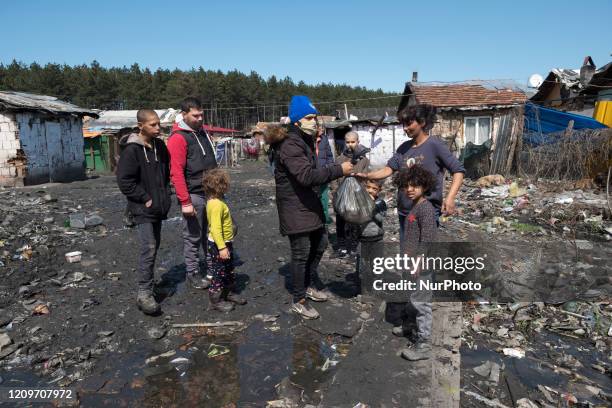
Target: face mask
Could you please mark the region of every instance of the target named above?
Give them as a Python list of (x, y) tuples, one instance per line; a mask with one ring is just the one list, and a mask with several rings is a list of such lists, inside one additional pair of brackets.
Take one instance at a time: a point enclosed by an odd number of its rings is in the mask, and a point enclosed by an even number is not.
[(317, 134), (317, 122), (314, 120), (309, 120), (311, 121), (307, 121), (301, 122), (303, 121), (298, 121), (299, 126), (302, 131), (307, 134), (311, 136), (313, 136)]

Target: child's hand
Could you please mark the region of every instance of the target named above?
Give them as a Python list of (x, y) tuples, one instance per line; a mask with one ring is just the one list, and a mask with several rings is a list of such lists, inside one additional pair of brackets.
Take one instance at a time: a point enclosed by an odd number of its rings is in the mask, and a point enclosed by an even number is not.
[(222, 249), (219, 252), (219, 258), (223, 260), (229, 260), (230, 258), (230, 253), (228, 248), (227, 247)]

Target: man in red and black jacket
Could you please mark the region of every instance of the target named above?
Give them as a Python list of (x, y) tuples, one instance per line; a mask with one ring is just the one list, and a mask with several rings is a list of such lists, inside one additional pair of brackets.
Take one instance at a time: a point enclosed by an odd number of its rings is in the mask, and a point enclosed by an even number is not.
[(188, 280), (195, 289), (206, 289), (210, 284), (210, 279), (200, 272), (199, 263), (199, 252), (200, 246), (206, 251), (207, 230), (206, 203), (202, 183), (204, 172), (217, 167), (214, 149), (211, 139), (203, 128), (203, 111), (201, 102), (197, 98), (189, 97), (183, 100), (181, 104), (182, 120), (174, 125), (172, 132), (167, 144), (170, 155), (170, 174), (183, 215), (183, 231), (184, 255)]

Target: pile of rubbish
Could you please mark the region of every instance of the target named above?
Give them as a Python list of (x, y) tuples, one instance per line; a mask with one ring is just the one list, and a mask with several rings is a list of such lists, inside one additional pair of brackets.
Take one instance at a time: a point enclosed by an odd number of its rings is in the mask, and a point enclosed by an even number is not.
[(466, 180), (459, 198), (464, 205), (461, 219), (490, 233), (506, 230), (522, 234), (546, 235), (557, 234), (601, 240), (612, 240), (612, 220), (606, 192), (595, 189), (580, 189), (580, 183), (569, 184), (562, 182), (543, 181), (534, 184), (522, 179), (508, 180), (500, 175), (489, 175), (474, 181)]
[[(68, 199), (58, 199), (43, 189), (36, 191), (5, 189), (0, 191), (0, 269), (5, 280), (0, 291), (0, 366), (6, 369), (18, 366), (32, 366), (39, 374), (47, 376), (53, 384), (66, 385), (80, 379), (92, 369), (91, 357), (108, 349), (110, 336), (100, 335), (100, 341), (90, 351), (79, 347), (56, 352), (53, 336), (44, 329), (48, 319), (43, 318), (54, 312), (54, 305), (45, 294), (47, 287), (69, 292), (72, 288), (85, 287), (92, 279), (87, 273), (63, 268), (67, 263), (78, 262), (81, 268), (94, 268), (98, 262), (92, 255), (82, 260), (82, 252), (76, 250), (108, 233), (102, 217), (95, 212), (85, 211), (82, 205)], [(68, 375), (66, 370), (75, 367), (74, 374)], [(87, 309), (85, 299), (83, 311)]]
[[(480, 353), (486, 360), (465, 372), (472, 383), (464, 388), (464, 396), (482, 403), (486, 406), (506, 407), (513, 406), (537, 407), (580, 406), (588, 407), (607, 406), (612, 402), (612, 395), (609, 380), (612, 375), (609, 353), (612, 348), (612, 303), (607, 299), (593, 302), (568, 301), (561, 304), (546, 304), (542, 302), (520, 302), (509, 304), (474, 304), (464, 308), (464, 330), (462, 338), (464, 346), (477, 353), (481, 349), (496, 350), (498, 357)], [(538, 376), (525, 375), (530, 370), (537, 370)], [(518, 400), (520, 395), (528, 395), (524, 402), (520, 404)], [(524, 375), (520, 382), (513, 379)], [(554, 387), (548, 378), (554, 379)], [(512, 401), (506, 405), (505, 400)]]

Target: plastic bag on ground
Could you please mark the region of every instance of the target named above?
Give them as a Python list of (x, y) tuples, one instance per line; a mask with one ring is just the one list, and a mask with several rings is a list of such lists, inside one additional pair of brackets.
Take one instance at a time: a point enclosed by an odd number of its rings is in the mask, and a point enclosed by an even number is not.
[(376, 205), (367, 192), (364, 185), (354, 177), (346, 177), (339, 186), (334, 199), (334, 211), (339, 215), (348, 223), (353, 224), (363, 224), (371, 220)]

